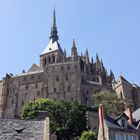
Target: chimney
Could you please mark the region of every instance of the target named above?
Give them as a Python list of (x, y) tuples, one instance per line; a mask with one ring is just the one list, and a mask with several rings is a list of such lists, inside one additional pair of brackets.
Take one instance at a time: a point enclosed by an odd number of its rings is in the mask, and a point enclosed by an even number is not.
[(133, 120), (131, 107), (128, 107), (124, 112), (128, 117), (129, 119), (128, 121), (131, 125)]
[(105, 117), (104, 108), (102, 104), (100, 104), (99, 107), (98, 111), (99, 115), (99, 127), (101, 127), (102, 135), (102, 140), (105, 140), (105, 134), (104, 125), (104, 121)]

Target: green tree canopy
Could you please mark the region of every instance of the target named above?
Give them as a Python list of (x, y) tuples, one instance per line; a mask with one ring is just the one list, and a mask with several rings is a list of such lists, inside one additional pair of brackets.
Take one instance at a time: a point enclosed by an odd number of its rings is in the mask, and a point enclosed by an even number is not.
[(81, 136), (80, 140), (96, 140), (96, 136), (95, 132), (94, 132), (90, 130), (88, 131), (84, 131)]
[(107, 114), (112, 115), (114, 116), (119, 115), (124, 111), (127, 105), (131, 105), (130, 104), (129, 102), (117, 97), (117, 96), (114, 92), (108, 91), (102, 91), (100, 92), (99, 92), (95, 94), (93, 94), (93, 96), (94, 108), (98, 108), (98, 107), (101, 103), (104, 107)]
[(58, 140), (70, 140), (74, 138), (75, 137), (80, 136), (83, 131), (86, 130), (87, 123), (86, 116), (86, 108), (83, 106), (78, 104), (78, 102), (69, 102), (57, 100), (43, 99), (39, 99), (37, 100), (29, 103), (23, 108), (22, 117), (28, 119), (33, 119), (37, 116), (39, 111), (47, 111), (48, 115), (50, 118), (50, 124), (51, 132), (56, 134)]

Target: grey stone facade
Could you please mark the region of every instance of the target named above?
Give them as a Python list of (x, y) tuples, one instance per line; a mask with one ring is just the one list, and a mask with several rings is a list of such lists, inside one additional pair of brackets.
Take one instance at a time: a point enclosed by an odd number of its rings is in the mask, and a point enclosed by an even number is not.
[[(20, 117), (22, 111), (22, 107), (30, 101), (33, 101), (38, 98), (48, 98), (64, 100), (70, 101), (72, 100), (76, 100), (80, 103), (89, 106), (93, 105), (92, 97), (91, 99), (92, 94), (96, 93), (101, 90), (112, 89), (112, 80), (115, 78), (112, 72), (109, 76), (107, 73), (103, 63), (99, 58), (97, 54), (95, 62), (93, 59), (89, 60), (89, 54), (87, 48), (84, 55), (80, 55), (77, 53), (77, 49), (75, 41), (73, 40), (71, 52), (71, 56), (68, 57), (65, 50), (63, 51), (58, 41), (57, 28), (56, 24), (55, 11), (54, 12), (53, 26), (51, 27), (51, 32), (49, 44), (41, 54), (40, 57), (40, 66), (33, 64), (30, 69), (26, 72), (24, 71), (20, 74), (16, 75), (8, 74), (0, 81), (0, 117), (11, 118)], [(117, 87), (118, 83), (114, 81), (113, 88), (116, 92), (118, 96), (120, 91), (127, 85), (124, 84)], [(135, 103), (136, 107), (140, 107), (139, 102), (139, 98), (134, 98), (138, 101)], [(129, 96), (128, 98), (132, 99), (132, 93), (130, 88)], [(127, 91), (126, 89), (124, 94), (128, 95)], [(136, 95), (139, 96), (139, 91)]]

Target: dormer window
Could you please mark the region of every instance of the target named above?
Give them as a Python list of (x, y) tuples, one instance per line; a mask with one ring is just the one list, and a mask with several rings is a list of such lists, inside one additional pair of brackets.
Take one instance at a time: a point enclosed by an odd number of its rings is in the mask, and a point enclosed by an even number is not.
[(50, 47), (49, 50), (52, 50)]
[(127, 127), (127, 123), (126, 119), (122, 118), (121, 121), (122, 128), (123, 127)]

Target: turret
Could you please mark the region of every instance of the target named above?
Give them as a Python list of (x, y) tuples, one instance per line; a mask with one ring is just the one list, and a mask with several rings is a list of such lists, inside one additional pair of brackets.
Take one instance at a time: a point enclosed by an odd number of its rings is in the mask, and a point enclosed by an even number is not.
[(115, 81), (115, 77), (114, 74), (112, 70), (110, 70), (110, 75), (111, 83), (114, 79)]
[(98, 54), (96, 54), (96, 71), (101, 73), (101, 65), (100, 60)]
[(89, 54), (87, 49), (86, 48), (85, 57), (85, 63), (88, 64), (89, 64)]
[(77, 49), (74, 38), (73, 41), (71, 52), (71, 61), (74, 62), (78, 61), (78, 56)]

